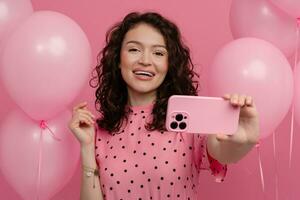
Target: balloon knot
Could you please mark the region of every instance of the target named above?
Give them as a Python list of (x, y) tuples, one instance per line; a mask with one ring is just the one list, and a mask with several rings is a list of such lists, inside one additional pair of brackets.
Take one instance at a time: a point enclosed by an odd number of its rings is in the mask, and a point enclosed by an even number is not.
[(43, 120), (41, 120), (40, 125), (41, 130), (42, 129), (46, 129), (47, 126), (45, 121)]
[(297, 20), (298, 25), (300, 25), (300, 17), (298, 17)]
[(257, 148), (259, 148), (260, 144), (260, 142), (258, 141), (255, 146)]

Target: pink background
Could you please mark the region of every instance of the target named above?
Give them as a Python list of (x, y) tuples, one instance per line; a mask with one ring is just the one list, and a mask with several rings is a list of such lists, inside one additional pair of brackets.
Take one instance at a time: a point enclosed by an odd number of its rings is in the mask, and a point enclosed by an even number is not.
[[(201, 76), (202, 94), (206, 95), (206, 79), (205, 72), (218, 49), (228, 42), (232, 40), (229, 24), (229, 12), (231, 0), (196, 0), (180, 1), (176, 2), (171, 0), (126, 0), (109, 0), (111, 1), (91, 0), (87, 1), (81, 0), (59, 0), (61, 1), (32, 0), (33, 6), (35, 10), (51, 10), (63, 13), (76, 21), (86, 33), (92, 45), (93, 56), (95, 65), (97, 53), (104, 43), (104, 34), (109, 27), (123, 16), (130, 11), (139, 10), (137, 11), (152, 10), (158, 11), (172, 20), (176, 22), (181, 29), (186, 42), (191, 49), (193, 59)], [(202, 172), (200, 194), (199, 199), (208, 199), (212, 200), (223, 199), (265, 200), (266, 199), (276, 199), (276, 185), (278, 186), (278, 199), (296, 199), (300, 195), (300, 191), (297, 186), (298, 178), (300, 174), (297, 170), (300, 166), (300, 158), (297, 153), (300, 136), (296, 134), (299, 130), (299, 125), (295, 124), (295, 130), (294, 145), (291, 170), (288, 165), (289, 157), (289, 141), (291, 114), (289, 113), (276, 131), (276, 160), (274, 160), (272, 136), (262, 141), (260, 150), (262, 158), (262, 166), (264, 171), (265, 185), (265, 192), (262, 191), (261, 181), (259, 172), (258, 157), (256, 148), (238, 163), (230, 165), (227, 177), (224, 183), (220, 184), (213, 182), (213, 178), (206, 172)], [(78, 164), (77, 170), (69, 184), (52, 199), (59, 200), (79, 199), (80, 179), (80, 169)], [(0, 82), (0, 121), (15, 104), (8, 96)], [(0, 198), (5, 199), (16, 200), (20, 198), (6, 182), (0, 171)], [(93, 90), (90, 89), (87, 82), (85, 90), (80, 94), (73, 104), (86, 100), (92, 110), (94, 101)], [(276, 175), (278, 178), (278, 184), (276, 184)]]

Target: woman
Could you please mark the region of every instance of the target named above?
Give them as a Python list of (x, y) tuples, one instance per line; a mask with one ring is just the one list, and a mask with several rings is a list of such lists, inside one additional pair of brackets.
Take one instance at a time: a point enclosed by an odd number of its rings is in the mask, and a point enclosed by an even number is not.
[(238, 161), (257, 143), (259, 134), (258, 115), (251, 97), (237, 94), (227, 94), (223, 97), (233, 106), (240, 106), (241, 110), (238, 130), (233, 136), (221, 135), (208, 136), (196, 134), (188, 134), (166, 131), (164, 126), (165, 122), (167, 102), (170, 95), (197, 95), (197, 82), (193, 81), (194, 73), (188, 48), (183, 44), (179, 30), (175, 24), (156, 13), (130, 13), (122, 21), (111, 28), (107, 35), (106, 45), (100, 54), (101, 58), (96, 70), (97, 76), (91, 80), (96, 80), (96, 106), (101, 115), (98, 119), (88, 110), (85, 102), (74, 107), (72, 120), (68, 123), (71, 130), (80, 142), (83, 171), (82, 175), (81, 198), (85, 200), (95, 199), (197, 199), (202, 195), (197, 194), (199, 173), (203, 169), (210, 169), (218, 181), (222, 181), (226, 173), (226, 164)]

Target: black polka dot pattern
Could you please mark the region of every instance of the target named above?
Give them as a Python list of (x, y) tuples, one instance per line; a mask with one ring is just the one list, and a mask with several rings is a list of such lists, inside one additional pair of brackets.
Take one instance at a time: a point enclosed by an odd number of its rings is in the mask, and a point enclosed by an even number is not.
[(149, 105), (150, 106), (132, 107), (127, 123), (123, 125), (118, 134), (110, 134), (106, 131), (98, 128), (95, 140), (96, 161), (100, 168), (100, 181), (104, 199), (110, 200), (117, 199), (138, 199), (142, 200), (151, 199), (199, 199), (197, 192), (199, 172), (204, 169), (209, 169), (214, 176), (222, 182), (226, 174), (227, 167), (222, 165), (207, 154), (206, 147), (206, 137), (202, 135), (178, 133), (163, 131), (149, 131), (145, 128), (145, 124), (151, 120), (151, 113), (153, 106)]

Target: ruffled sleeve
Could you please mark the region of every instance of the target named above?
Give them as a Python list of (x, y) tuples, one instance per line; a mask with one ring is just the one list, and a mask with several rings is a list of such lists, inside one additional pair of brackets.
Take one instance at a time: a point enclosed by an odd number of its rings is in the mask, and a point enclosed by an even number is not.
[(219, 162), (210, 155), (209, 154), (207, 150), (207, 136), (200, 136), (198, 135), (196, 140), (198, 140), (198, 148), (199, 152), (197, 152), (197, 153), (199, 157), (198, 159), (199, 165), (198, 165), (200, 170), (209, 170), (214, 177), (216, 182), (223, 182), (227, 172), (227, 165), (224, 165)]

